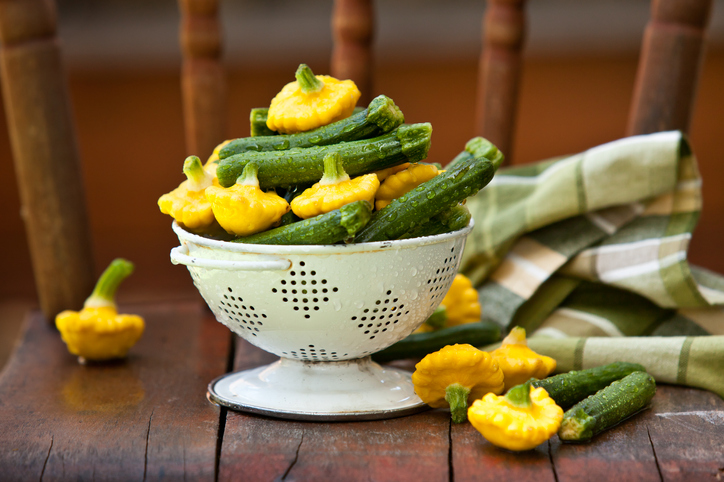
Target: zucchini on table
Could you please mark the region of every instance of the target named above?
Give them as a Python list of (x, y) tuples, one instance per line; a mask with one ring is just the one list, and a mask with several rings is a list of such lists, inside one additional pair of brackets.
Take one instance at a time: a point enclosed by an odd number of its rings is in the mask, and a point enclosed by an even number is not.
[(494, 323), (481, 321), (459, 325), (430, 332), (412, 334), (383, 350), (372, 355), (372, 359), (379, 363), (383, 363), (399, 359), (414, 358), (420, 358), (437, 351), (448, 345), (461, 344), (469, 344), (475, 346), (484, 346), (499, 341), (501, 334), (500, 327)]
[(612, 383), (607, 387), (588, 397), (566, 411), (558, 431), (559, 438), (564, 441), (580, 442), (589, 440), (594, 436), (616, 425), (646, 407), (656, 392), (656, 385), (652, 376), (645, 372), (636, 371), (623, 378)]
[(355, 201), (344, 206), (339, 209), (311, 218), (282, 226), (249, 236), (235, 239), (232, 241), (241, 243), (256, 244), (285, 245), (322, 245), (333, 244), (353, 237), (358, 230), (367, 223), (371, 215), (371, 205), (365, 201)]
[(381, 95), (371, 101), (368, 108), (339, 121), (312, 130), (286, 135), (266, 135), (254, 136), (255, 132), (259, 133), (264, 132), (260, 121), (263, 116), (261, 109), (253, 109), (251, 115), (252, 137), (245, 137), (232, 140), (221, 149), (218, 158), (223, 159), (245, 152), (274, 151), (327, 145), (375, 137), (391, 131), (404, 123), (404, 115), (389, 97)]
[(220, 160), (216, 172), (220, 185), (226, 187), (233, 185), (248, 163), (253, 162), (258, 166), (258, 179), (262, 189), (317, 182), (322, 178), (324, 169), (324, 156), (335, 152), (339, 154), (346, 171), (351, 177), (387, 168), (406, 162), (416, 162), (425, 159), (430, 148), (432, 128), (429, 123), (403, 125), (391, 132), (374, 138), (321, 146), (303, 148), (299, 147), (281, 151), (245, 152)]
[(594, 394), (614, 382), (636, 371), (645, 372), (645, 368), (640, 364), (624, 362), (615, 362), (610, 364), (588, 369), (568, 372), (538, 380), (532, 380), (531, 385), (536, 388), (543, 387), (562, 409), (570, 407), (589, 396)]

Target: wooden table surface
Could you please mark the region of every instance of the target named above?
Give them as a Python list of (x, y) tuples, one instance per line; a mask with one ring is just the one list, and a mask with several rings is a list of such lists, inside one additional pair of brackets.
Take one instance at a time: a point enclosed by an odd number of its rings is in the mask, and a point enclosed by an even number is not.
[(531, 451), (515, 454), (490, 445), (468, 424), (452, 425), (447, 411), (431, 410), (416, 415), (382, 421), (323, 423), (287, 421), (230, 411), (207, 402), (205, 395), (208, 382), (221, 374), (274, 361), (275, 357), (235, 338), (198, 303), (167, 303), (123, 307), (123, 311), (142, 314), (148, 329), (127, 360), (115, 363), (82, 366), (67, 352), (57, 332), (37, 312), (28, 316), (16, 351), (0, 377), (0, 480), (270, 480), (388, 480), (392, 481), (485, 480), (547, 481), (586, 480), (649, 480), (716, 481), (724, 478), (724, 401), (708, 391), (660, 385), (651, 408), (584, 445), (563, 444), (555, 437)]

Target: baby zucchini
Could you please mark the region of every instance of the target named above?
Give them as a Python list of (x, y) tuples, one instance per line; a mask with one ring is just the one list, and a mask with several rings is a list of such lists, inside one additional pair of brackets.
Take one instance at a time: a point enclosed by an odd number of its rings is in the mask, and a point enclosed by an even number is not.
[(652, 376), (645, 372), (636, 371), (619, 380), (615, 381), (595, 394), (588, 397), (565, 412), (558, 433), (560, 440), (580, 442), (589, 440), (594, 436), (612, 427), (646, 407), (655, 394), (656, 385)]
[(372, 359), (379, 363), (383, 363), (395, 360), (409, 358), (420, 358), (437, 351), (448, 345), (453, 345), (457, 343), (464, 343), (476, 346), (484, 346), (500, 340), (501, 331), (499, 326), (493, 323), (481, 321), (459, 325), (430, 332), (412, 334), (400, 341), (383, 350), (372, 355)]
[(564, 373), (540, 380), (532, 380), (531, 385), (536, 388), (542, 387), (547, 391), (550, 397), (554, 399), (557, 405), (564, 409), (570, 407), (589, 396), (608, 386), (614, 381), (621, 379), (633, 372), (638, 371), (645, 372), (645, 368), (640, 364), (623, 362), (615, 362), (610, 364), (589, 369)]
[(242, 238), (235, 238), (234, 242), (253, 244), (286, 245), (322, 245), (333, 244), (353, 237), (357, 231), (367, 223), (371, 216), (371, 205), (366, 201), (355, 201), (331, 212)]
[(328, 154), (335, 152), (339, 153), (346, 171), (351, 177), (408, 162), (417, 162), (426, 158), (430, 146), (432, 129), (429, 123), (403, 125), (391, 132), (374, 138), (328, 145), (302, 148), (298, 147), (280, 151), (246, 152), (220, 160), (216, 173), (221, 186), (228, 187), (234, 184), (248, 162), (254, 162), (258, 167), (258, 179), (262, 189), (317, 182), (322, 178), (324, 167), (323, 159)]
[(435, 215), (427, 222), (404, 234), (400, 239), (406, 239), (427, 236), (431, 236), (456, 231), (465, 227), (468, 225), (472, 216), (468, 209), (463, 204), (458, 204)]
[(260, 123), (262, 113), (260, 109), (253, 109), (251, 115), (252, 137), (245, 137), (232, 140), (221, 149), (218, 157), (222, 159), (245, 152), (275, 151), (326, 145), (375, 137), (391, 131), (404, 123), (404, 115), (389, 97), (381, 95), (371, 101), (368, 108), (339, 121), (311, 130), (288, 135), (268, 135), (254, 136), (254, 132), (261, 133), (263, 129)]
[(443, 172), (396, 199), (379, 211), (375, 212), (371, 220), (356, 238), (356, 242), (372, 242), (398, 239), (406, 233), (425, 223), (434, 216), (473, 195), (489, 183), (495, 172), (495, 166), (487, 157), (469, 157), (457, 163), (454, 167)]
[[(278, 135), (278, 132), (269, 129), (267, 125), (268, 113), (268, 107), (261, 108), (252, 108), (250, 114), (250, 136), (263, 136)], [(357, 114), (366, 108), (361, 107), (355, 107), (352, 114)]]

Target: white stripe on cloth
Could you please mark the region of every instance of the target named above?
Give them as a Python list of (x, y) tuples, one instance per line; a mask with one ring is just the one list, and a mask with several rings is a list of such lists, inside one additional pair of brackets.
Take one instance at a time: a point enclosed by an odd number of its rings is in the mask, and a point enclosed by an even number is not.
[(550, 277), (551, 273), (541, 268), (529, 261), (511, 252), (506, 257), (506, 258), (537, 279), (544, 281)]
[(530, 337), (543, 337), (559, 339), (566, 338), (570, 336), (565, 333), (557, 328), (549, 327), (544, 327), (535, 331)]
[(691, 233), (688, 232), (677, 235), (659, 238), (652, 238), (620, 244), (605, 245), (585, 250), (582, 254), (584, 253), (588, 255), (603, 253), (612, 253), (624, 251), (627, 251), (638, 248), (678, 242), (684, 240), (689, 241), (692, 237)]
[(720, 304), (724, 303), (724, 294), (720, 291), (698, 284), (696, 285), (701, 295), (705, 298), (708, 303), (713, 304)]
[(599, 279), (605, 283), (612, 283), (621, 280), (631, 278), (656, 271), (670, 266), (685, 260), (687, 255), (686, 251), (681, 251), (658, 260), (651, 261), (605, 272), (599, 272)]
[(569, 308), (558, 308), (556, 312), (563, 316), (580, 320), (593, 325), (599, 328), (609, 336), (616, 337), (625, 336), (619, 329), (619, 328), (608, 319), (589, 313)]

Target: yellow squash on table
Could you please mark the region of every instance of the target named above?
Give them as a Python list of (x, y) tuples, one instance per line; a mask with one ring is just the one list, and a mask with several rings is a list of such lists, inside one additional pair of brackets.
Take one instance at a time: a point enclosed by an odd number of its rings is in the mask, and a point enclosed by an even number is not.
[(563, 418), (563, 411), (548, 395), (544, 388), (532, 388), (529, 381), (513, 388), (507, 392), (505, 396), (498, 396), (492, 393), (485, 395), (482, 399), (474, 401), (468, 412), (468, 418), (470, 422), (483, 436), (487, 440), (499, 447), (515, 451), (529, 450), (544, 442), (557, 432)]
[(415, 391), (422, 401), (434, 408), (450, 407), (453, 422), (460, 423), (465, 421), (469, 401), (476, 400), (491, 392), (497, 394), (503, 391), (503, 374), (495, 360), (487, 353), (467, 344), (447, 345), (440, 350), (424, 357), (416, 366), (412, 379)]
[(503, 340), (501, 347), (493, 351), (492, 355), (498, 362), (505, 376), (505, 391), (532, 378), (544, 379), (556, 369), (556, 359), (538, 354), (528, 347), (526, 339), (526, 333), (524, 328), (515, 326)]
[(55, 323), (70, 353), (79, 356), (79, 360), (83, 363), (87, 360), (105, 360), (125, 357), (129, 349), (136, 343), (143, 333), (145, 326), (143, 318), (132, 314), (118, 314), (114, 297), (120, 283), (133, 272), (134, 266), (130, 261), (119, 258), (113, 261), (100, 277), (91, 295), (86, 299), (83, 309), (79, 312), (68, 310), (59, 313), (56, 317)]

